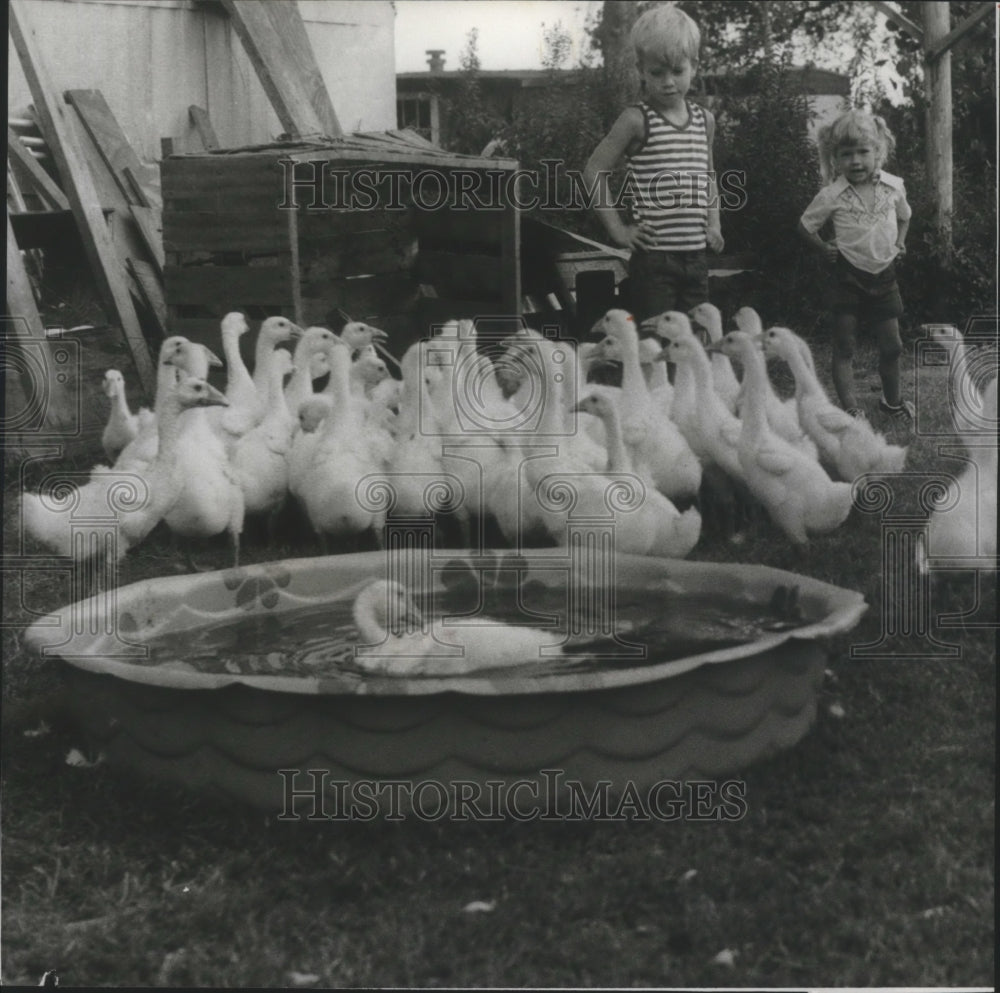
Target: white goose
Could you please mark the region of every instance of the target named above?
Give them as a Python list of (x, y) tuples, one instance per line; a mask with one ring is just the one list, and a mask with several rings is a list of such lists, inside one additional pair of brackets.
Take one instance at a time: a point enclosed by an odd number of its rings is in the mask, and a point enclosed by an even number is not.
[(866, 420), (853, 417), (832, 403), (815, 373), (810, 350), (806, 342), (787, 328), (773, 327), (763, 333), (761, 340), (767, 356), (780, 358), (788, 364), (795, 379), (799, 423), (816, 444), (823, 459), (833, 466), (840, 479), (850, 482), (866, 472), (896, 473), (902, 471), (907, 452), (906, 448), (889, 444)]
[[(181, 488), (177, 499), (163, 518), (174, 537), (193, 542), (227, 532), (233, 549), (234, 565), (239, 563), (239, 548), (245, 512), (242, 489), (228, 457), (225, 442), (207, 417), (205, 410), (196, 407), (185, 415), (182, 422), (183, 440), (176, 457), (175, 467), (181, 482)], [(189, 547), (183, 551), (190, 569), (197, 570)]]
[[(372, 583), (361, 591), (354, 603), (353, 616), (359, 635), (354, 661), (361, 668), (377, 674), (441, 676), (470, 674), (478, 671), (529, 665), (548, 661), (554, 648), (565, 639), (565, 633), (554, 629), (550, 631), (508, 624), (477, 615), (468, 625), (431, 623), (429, 632), (423, 631), (424, 619), (404, 587), (395, 582), (381, 580)], [(551, 651), (544, 656), (541, 651), (547, 648)], [(417, 629), (407, 631), (407, 625)]]
[[(436, 424), (442, 446), (442, 464), (445, 472), (458, 479), (464, 498), (453, 509), (454, 518), (460, 530), (460, 539), (463, 547), (475, 547), (480, 543), (473, 537), (473, 527), (480, 528), (487, 509), (488, 496), (485, 478), (505, 465), (505, 454), (494, 428), (508, 415), (510, 404), (504, 400), (490, 360), (477, 352), (475, 328), (472, 321), (454, 321), (445, 325), (440, 334), (428, 342), (426, 357), (432, 368), (428, 370), (427, 395), (431, 407), (427, 421)], [(456, 339), (453, 346), (448, 339)]]
[(533, 332), (513, 336), (505, 341), (505, 350), (496, 363), (498, 382), (518, 383), (508, 402), (515, 413), (510, 427), (495, 434), (496, 448), (483, 463), (483, 499), (486, 509), (495, 520), (507, 544), (516, 548), (550, 542), (550, 535), (537, 501), (528, 468), (536, 463), (539, 444), (547, 452), (565, 440), (565, 419), (569, 413), (562, 411), (562, 390), (548, 384), (541, 336)]
[[(686, 557), (696, 545), (701, 533), (701, 515), (694, 506), (680, 513), (670, 500), (659, 492), (647, 478), (641, 503), (634, 512), (618, 514), (615, 526), (615, 547), (617, 551), (677, 558)], [(611, 478), (634, 472), (623, 438), (618, 410), (621, 395), (614, 388), (590, 384), (575, 407), (588, 412), (604, 421), (608, 443), (608, 473)]]
[(714, 385), (713, 370), (709, 356), (694, 333), (686, 316), (680, 312), (667, 312), (658, 319), (657, 332), (667, 343), (661, 354), (662, 360), (673, 362), (677, 369), (675, 386), (674, 419), (699, 458), (715, 463), (734, 479), (744, 478), (737, 448), (742, 427), (739, 419), (732, 414)]
[(950, 352), (949, 391), (952, 397), (951, 412), (954, 429), (966, 446), (970, 464), (956, 477), (949, 481), (945, 502), (951, 509), (935, 511), (928, 522), (926, 546), (918, 545), (917, 563), (925, 574), (935, 559), (946, 559), (949, 565), (963, 564), (970, 568), (988, 568), (997, 554), (996, 528), (997, 510), (997, 373), (981, 392), (972, 377), (962, 336), (955, 328), (932, 329), (932, 336)]
[(655, 338), (647, 337), (640, 340), (640, 360), (650, 395), (665, 417), (677, 420), (673, 416), (673, 407), (675, 391), (675, 384), (671, 383), (668, 375), (666, 363), (661, 361), (662, 347)]
[(238, 438), (257, 423), (258, 392), (253, 379), (242, 358), (239, 341), (242, 336), (249, 332), (249, 325), (243, 313), (232, 312), (225, 315), (221, 323), (221, 336), (223, 352), (227, 373), (226, 397), (229, 403), (228, 408), (222, 413), (221, 422), (223, 429)]
[(288, 490), (288, 455), (294, 430), (297, 422), (289, 410), (284, 395), (284, 378), (292, 369), (291, 355), (284, 349), (276, 349), (268, 362), (271, 378), (268, 388), (268, 407), (264, 417), (259, 424), (238, 439), (231, 456), (231, 461), (243, 493), (246, 514), (268, 514), (269, 533), (273, 534), (275, 517), (284, 505)]
[[(317, 398), (329, 406), (329, 401), (313, 392), (313, 378), (320, 369), (329, 373), (327, 353), (330, 346), (341, 341), (329, 328), (313, 326), (304, 330), (294, 349), (292, 374), (284, 389), (285, 400), (287, 408), (295, 420), (293, 427), (291, 447), (287, 455), (289, 491), (296, 497), (295, 480), (304, 478), (313, 462), (313, 451), (319, 437), (314, 430), (302, 431), (299, 413), (305, 401)], [(333, 386), (328, 381), (327, 388), (332, 390)], [(313, 418), (318, 417), (318, 408)]]
[(637, 470), (647, 472), (660, 492), (671, 499), (696, 496), (701, 482), (701, 464), (674, 423), (657, 410), (644, 381), (639, 360), (639, 336), (631, 315), (621, 310), (610, 310), (594, 327), (593, 331), (616, 342), (622, 358), (622, 399), (620, 412), (624, 439)]
[[(87, 559), (105, 549), (103, 543), (84, 541), (71, 549), (71, 516), (81, 520), (107, 519), (113, 514), (118, 523), (117, 555), (119, 559), (131, 548), (140, 543), (172, 508), (184, 484), (179, 462), (183, 446), (182, 414), (194, 408), (227, 404), (224, 395), (202, 379), (184, 375), (180, 379), (167, 383), (158, 392), (158, 414), (156, 425), (159, 440), (155, 457), (141, 468), (133, 468), (126, 474), (106, 469), (78, 492), (75, 510), (59, 511), (48, 508), (37, 495), (25, 493), (22, 498), (23, 520), (29, 533), (57, 554), (68, 556), (73, 554)], [(112, 497), (113, 487), (129, 483), (134, 490), (136, 506), (130, 508), (117, 506)]]
[(270, 391), (272, 364), (275, 360), (275, 353), (279, 345), (301, 337), (303, 329), (283, 316), (273, 316), (265, 319), (259, 328), (255, 344), (254, 365), (252, 378), (257, 400), (254, 423), (259, 424), (273, 406)]
[[(969, 367), (967, 343), (958, 328), (950, 325), (931, 325), (927, 328), (930, 339), (941, 345), (949, 355), (948, 374), (948, 394), (951, 398), (950, 411), (955, 433), (966, 442), (981, 442), (981, 418), (983, 397)], [(995, 339), (991, 347), (996, 348)]]
[(806, 544), (809, 532), (824, 533), (835, 529), (847, 518), (852, 506), (852, 486), (845, 482), (832, 482), (818, 462), (806, 455), (775, 432), (767, 419), (766, 398), (769, 386), (764, 356), (754, 339), (744, 332), (730, 332), (719, 345), (711, 345), (710, 349), (721, 348), (731, 357), (739, 358), (744, 370), (744, 400), (739, 455), (745, 481), (753, 494), (766, 508), (773, 521), (796, 543)]
[[(766, 377), (763, 386), (763, 399), (768, 420), (773, 430), (805, 454), (818, 460), (818, 452), (815, 444), (808, 436), (799, 422), (795, 397), (783, 401), (774, 390), (769, 378)], [(751, 307), (742, 307), (734, 314), (734, 319), (740, 331), (760, 340), (763, 330), (759, 315)]]
[(384, 330), (359, 321), (350, 321), (345, 324), (341, 331), (339, 336), (353, 352), (367, 346), (374, 346), (387, 340), (388, 336)]
[[(737, 414), (741, 401), (741, 384), (736, 376), (729, 358), (720, 351), (712, 354), (710, 359), (713, 385), (730, 413)], [(718, 343), (724, 335), (721, 313), (715, 305), (704, 301), (690, 311), (691, 319), (706, 330), (709, 343)]]
[(328, 371), (326, 357), (328, 348), (331, 343), (340, 341), (339, 337), (327, 328), (319, 326), (310, 326), (305, 329), (297, 340), (293, 353), (293, 373), (285, 388), (286, 402), (290, 411), (296, 416), (302, 402), (314, 395), (313, 379)]
[(436, 431), (421, 423), (421, 409), (424, 384), (421, 373), (426, 367), (426, 342), (415, 342), (405, 353), (402, 360), (403, 388), (395, 443), (387, 461), (387, 470), (395, 498), (391, 513), (406, 517), (422, 517), (429, 513), (423, 497), (428, 488), (436, 482), (444, 482), (445, 476), (441, 455), (442, 439)]
[(158, 448), (157, 417), (160, 400), (178, 379), (179, 371), (198, 379), (207, 379), (210, 367), (221, 367), (222, 363), (211, 350), (182, 336), (170, 336), (161, 345), (158, 359), (156, 392), (154, 397), (153, 416), (140, 422), (140, 429), (136, 437), (120, 453), (113, 466), (115, 472), (145, 467), (155, 456)]
[(358, 502), (358, 488), (362, 478), (380, 473), (381, 468), (365, 445), (360, 418), (350, 394), (351, 351), (340, 339), (334, 339), (327, 350), (332, 387), (332, 403), (323, 397), (311, 397), (299, 406), (299, 421), (303, 434), (316, 436), (308, 459), (297, 458), (289, 464), (289, 489), (301, 502), (312, 527), (325, 547), (328, 537), (356, 537), (372, 528), (380, 540), (385, 514), (368, 510)]
[(124, 378), (121, 372), (115, 369), (109, 369), (105, 373), (102, 385), (102, 390), (112, 403), (108, 420), (102, 434), (102, 446), (108, 458), (113, 461), (129, 443), (135, 439), (144, 423), (154, 428), (152, 411), (142, 407), (137, 414), (133, 414), (129, 408), (126, 396)]

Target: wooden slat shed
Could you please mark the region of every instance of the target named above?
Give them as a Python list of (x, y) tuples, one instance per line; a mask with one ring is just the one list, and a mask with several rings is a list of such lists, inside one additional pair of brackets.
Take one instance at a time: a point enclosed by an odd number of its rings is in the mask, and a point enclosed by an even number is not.
[[(208, 111), (223, 147), (273, 141), (283, 130), (222, 4), (200, 0), (24, 0), (23, 6), (42, 43), (43, 53), (57, 89), (100, 89), (140, 158), (148, 164), (160, 159), (160, 137), (176, 136), (178, 150), (197, 150), (203, 147), (188, 113), (192, 104)], [(324, 82), (345, 130), (395, 128), (394, 13), (389, 0), (297, 0)], [(33, 101), (15, 53), (9, 49), (8, 109), (20, 113)]]
[[(161, 164), (164, 213), (165, 282), (170, 331), (216, 346), (221, 316), (232, 310), (243, 310), (254, 320), (276, 313), (293, 318), (300, 324), (326, 324), (338, 331), (344, 315), (376, 324), (388, 331), (397, 354), (437, 323), (454, 318), (520, 314), (519, 214), (510, 197), (518, 163), (444, 153), (407, 133), (348, 134), (338, 141), (293, 143), (166, 157)], [(486, 209), (469, 209), (470, 198), (489, 203)]]

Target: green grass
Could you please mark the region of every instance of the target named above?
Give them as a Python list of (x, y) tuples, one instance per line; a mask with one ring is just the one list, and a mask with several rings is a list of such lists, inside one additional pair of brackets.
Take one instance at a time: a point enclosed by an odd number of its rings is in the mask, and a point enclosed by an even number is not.
[[(3, 981), (34, 984), (46, 969), (58, 969), (63, 985), (273, 986), (290, 984), (292, 971), (318, 976), (321, 986), (989, 986), (993, 975), (995, 635), (991, 629), (938, 633), (963, 647), (957, 661), (851, 661), (849, 645), (875, 640), (881, 624), (881, 521), (855, 511), (844, 527), (798, 551), (762, 520), (740, 547), (706, 538), (693, 558), (755, 562), (799, 571), (864, 593), (872, 607), (856, 631), (833, 644), (816, 726), (797, 747), (746, 771), (748, 814), (734, 823), (323, 823), (286, 823), (153, 782), (136, 781), (104, 766), (84, 770), (64, 764), (70, 747), (84, 747), (72, 728), (56, 720), (50, 735), (27, 737), (60, 689), (59, 663), (41, 663), (23, 653), (18, 634), (33, 613), (64, 604), (69, 584), (53, 572), (6, 578), (4, 609)], [(174, 571), (169, 542), (159, 533), (129, 557), (123, 582)], [(936, 610), (966, 610), (971, 604), (971, 575), (935, 579)], [(16, 471), (5, 483), (4, 548), (17, 550)], [(911, 448), (910, 468), (942, 467), (935, 440), (918, 438)], [(305, 546), (268, 549), (259, 543), (247, 545), (247, 562), (306, 552)], [(493, 912), (465, 913), (472, 900), (496, 900)], [(732, 969), (711, 961), (725, 947), (737, 953)], [(212, 561), (228, 564), (221, 547)]]

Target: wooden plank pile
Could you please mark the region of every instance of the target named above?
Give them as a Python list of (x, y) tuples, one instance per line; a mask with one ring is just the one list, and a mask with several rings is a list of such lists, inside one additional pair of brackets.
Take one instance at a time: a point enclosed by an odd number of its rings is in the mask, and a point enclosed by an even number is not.
[[(7, 444), (15, 450), (33, 441), (60, 440), (69, 451), (92, 445), (106, 416), (106, 402), (96, 397), (108, 358), (124, 372), (136, 402), (150, 398), (156, 382), (148, 341), (135, 304), (146, 303), (154, 322), (166, 315), (155, 281), (144, 293), (137, 277), (155, 262), (159, 218), (141, 189), (146, 175), (98, 91), (81, 91), (78, 105), (54, 90), (35, 32), (20, 2), (10, 4), (10, 34), (34, 100), (34, 121), (16, 120), (8, 129), (7, 266), (7, 315), (4, 346), (9, 350), (8, 369), (18, 368), (19, 375), (7, 375), (8, 394), (5, 414), (8, 425), (18, 424)], [(88, 263), (110, 326), (46, 330), (38, 306), (45, 252), (66, 252), (67, 244), (78, 244)], [(145, 239), (129, 206), (152, 212), (142, 217), (149, 230)], [(43, 155), (52, 163), (48, 170), (39, 162)], [(162, 335), (162, 322), (153, 325)]]

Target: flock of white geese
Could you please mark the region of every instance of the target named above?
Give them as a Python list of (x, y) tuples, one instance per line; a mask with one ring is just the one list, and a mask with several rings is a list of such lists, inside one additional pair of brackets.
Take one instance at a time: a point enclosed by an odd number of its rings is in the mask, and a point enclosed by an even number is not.
[[(367, 324), (351, 321), (338, 335), (323, 327), (300, 328), (283, 317), (266, 318), (257, 333), (252, 373), (241, 358), (240, 338), (251, 330), (243, 314), (229, 313), (220, 324), (227, 379), (225, 393), (208, 384), (209, 368), (223, 363), (207, 348), (175, 335), (161, 346), (153, 410), (130, 411), (121, 374), (109, 369), (103, 385), (112, 407), (102, 441), (110, 464), (97, 466), (75, 491), (22, 493), (23, 520), (29, 533), (57, 555), (98, 555), (106, 546), (74, 538), (73, 520), (109, 520), (116, 525), (118, 557), (144, 540), (161, 521), (188, 545), (226, 532), (238, 563), (240, 537), (247, 514), (273, 521), (291, 499), (323, 547), (371, 532), (380, 542), (387, 519), (425, 517), (432, 509), (452, 515), (467, 547), (484, 517), (491, 517), (510, 546), (566, 544), (574, 520), (611, 522), (617, 551), (671, 557), (687, 557), (699, 540), (703, 521), (695, 504), (705, 471), (711, 466), (766, 510), (774, 524), (796, 544), (840, 527), (852, 508), (852, 481), (862, 473), (901, 471), (908, 452), (833, 404), (817, 376), (807, 342), (785, 327), (764, 328), (756, 312), (744, 307), (734, 316), (738, 330), (724, 333), (719, 310), (706, 302), (688, 314), (668, 312), (638, 327), (627, 312), (612, 309), (594, 325), (595, 340), (577, 345), (524, 331), (483, 348), (472, 321), (453, 321), (407, 350), (394, 377), (380, 354), (385, 333)], [(768, 376), (767, 359), (786, 362), (795, 381), (795, 397), (781, 400)], [(621, 363), (620, 388), (591, 382), (593, 369), (605, 362)], [(996, 416), (996, 382), (986, 398)]]

